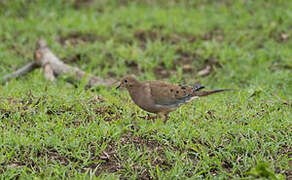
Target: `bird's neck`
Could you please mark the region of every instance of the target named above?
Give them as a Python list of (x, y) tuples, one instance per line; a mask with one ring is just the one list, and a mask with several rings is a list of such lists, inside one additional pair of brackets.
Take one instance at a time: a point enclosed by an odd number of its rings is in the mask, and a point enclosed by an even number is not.
[(138, 98), (139, 94), (140, 96), (142, 91), (141, 90), (142, 84), (139, 82), (136, 83), (131, 86), (132, 87), (127, 88), (128, 91), (132, 99), (135, 101), (136, 98)]

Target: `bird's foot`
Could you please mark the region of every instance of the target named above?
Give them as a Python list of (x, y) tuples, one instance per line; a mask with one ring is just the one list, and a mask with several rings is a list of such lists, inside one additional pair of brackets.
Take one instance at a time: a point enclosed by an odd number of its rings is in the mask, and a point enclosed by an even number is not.
[(157, 118), (157, 116), (150, 116), (148, 113), (147, 116), (140, 116), (138, 117), (143, 118), (149, 120), (156, 120)]
[(164, 120), (163, 123), (166, 123), (167, 122), (169, 118), (168, 115), (166, 115)]
[[(140, 118), (143, 118), (149, 120), (156, 120), (158, 117), (163, 118), (163, 116), (158, 116), (160, 115), (154, 116), (150, 116), (148, 113), (147, 116), (140, 116)], [(164, 118), (163, 123), (166, 123), (169, 119), (168, 115), (166, 115), (164, 116), (165, 120)]]
[(156, 120), (157, 118), (157, 116), (150, 116), (148, 113), (147, 118), (149, 120)]

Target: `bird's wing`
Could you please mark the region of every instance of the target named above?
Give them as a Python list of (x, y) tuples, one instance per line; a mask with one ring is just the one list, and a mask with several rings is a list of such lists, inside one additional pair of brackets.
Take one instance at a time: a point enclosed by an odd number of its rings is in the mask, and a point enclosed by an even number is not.
[(178, 107), (178, 106), (187, 102), (193, 98), (193, 91), (195, 90), (194, 87), (190, 86), (186, 86), (176, 85), (170, 83), (159, 81), (148, 81), (149, 85), (151, 90), (151, 95), (156, 105), (161, 106), (165, 106)]

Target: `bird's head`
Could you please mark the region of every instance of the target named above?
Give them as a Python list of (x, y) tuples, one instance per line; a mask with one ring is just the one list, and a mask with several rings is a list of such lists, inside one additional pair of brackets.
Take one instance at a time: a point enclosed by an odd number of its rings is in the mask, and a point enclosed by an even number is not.
[(139, 81), (134, 78), (135, 77), (130, 76), (126, 76), (120, 80), (119, 85), (115, 88), (117, 89), (121, 88), (125, 88), (129, 90), (134, 87), (138, 85), (139, 85)]

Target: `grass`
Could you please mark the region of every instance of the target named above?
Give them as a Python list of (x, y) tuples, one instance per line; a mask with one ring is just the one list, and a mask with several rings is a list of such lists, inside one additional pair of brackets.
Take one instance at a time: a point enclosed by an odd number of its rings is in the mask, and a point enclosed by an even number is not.
[[(132, 103), (127, 92), (117, 91), (113, 88), (99, 87), (86, 90), (81, 82), (74, 88), (61, 78), (52, 83), (46, 81), (39, 70), (0, 86), (0, 171), (2, 179), (17, 178), (25, 179), (38, 178), (66, 178), (87, 179), (91, 178), (110, 179), (122, 178), (127, 179), (184, 179), (188, 178), (245, 179), (263, 178), (276, 179), (292, 179), (292, 124), (291, 102), (292, 98), (292, 40), (291, 1), (211, 1), (207, 0), (191, 1), (142, 1), (78, 1), (43, 0), (39, 1), (10, 0), (0, 2), (0, 77), (20, 67), (32, 59), (36, 40), (42, 37), (46, 39), (54, 53), (67, 63), (81, 68), (96, 75), (118, 79), (127, 74), (134, 74), (141, 80), (159, 79), (175, 83), (195, 84), (199, 82), (209, 89), (224, 88), (234, 88), (238, 91), (209, 96), (184, 106), (172, 113), (168, 122), (164, 124), (159, 120), (154, 122), (145, 120), (139, 117), (147, 114)], [(208, 76), (198, 77), (197, 73), (208, 65), (212, 66), (213, 71)]]

